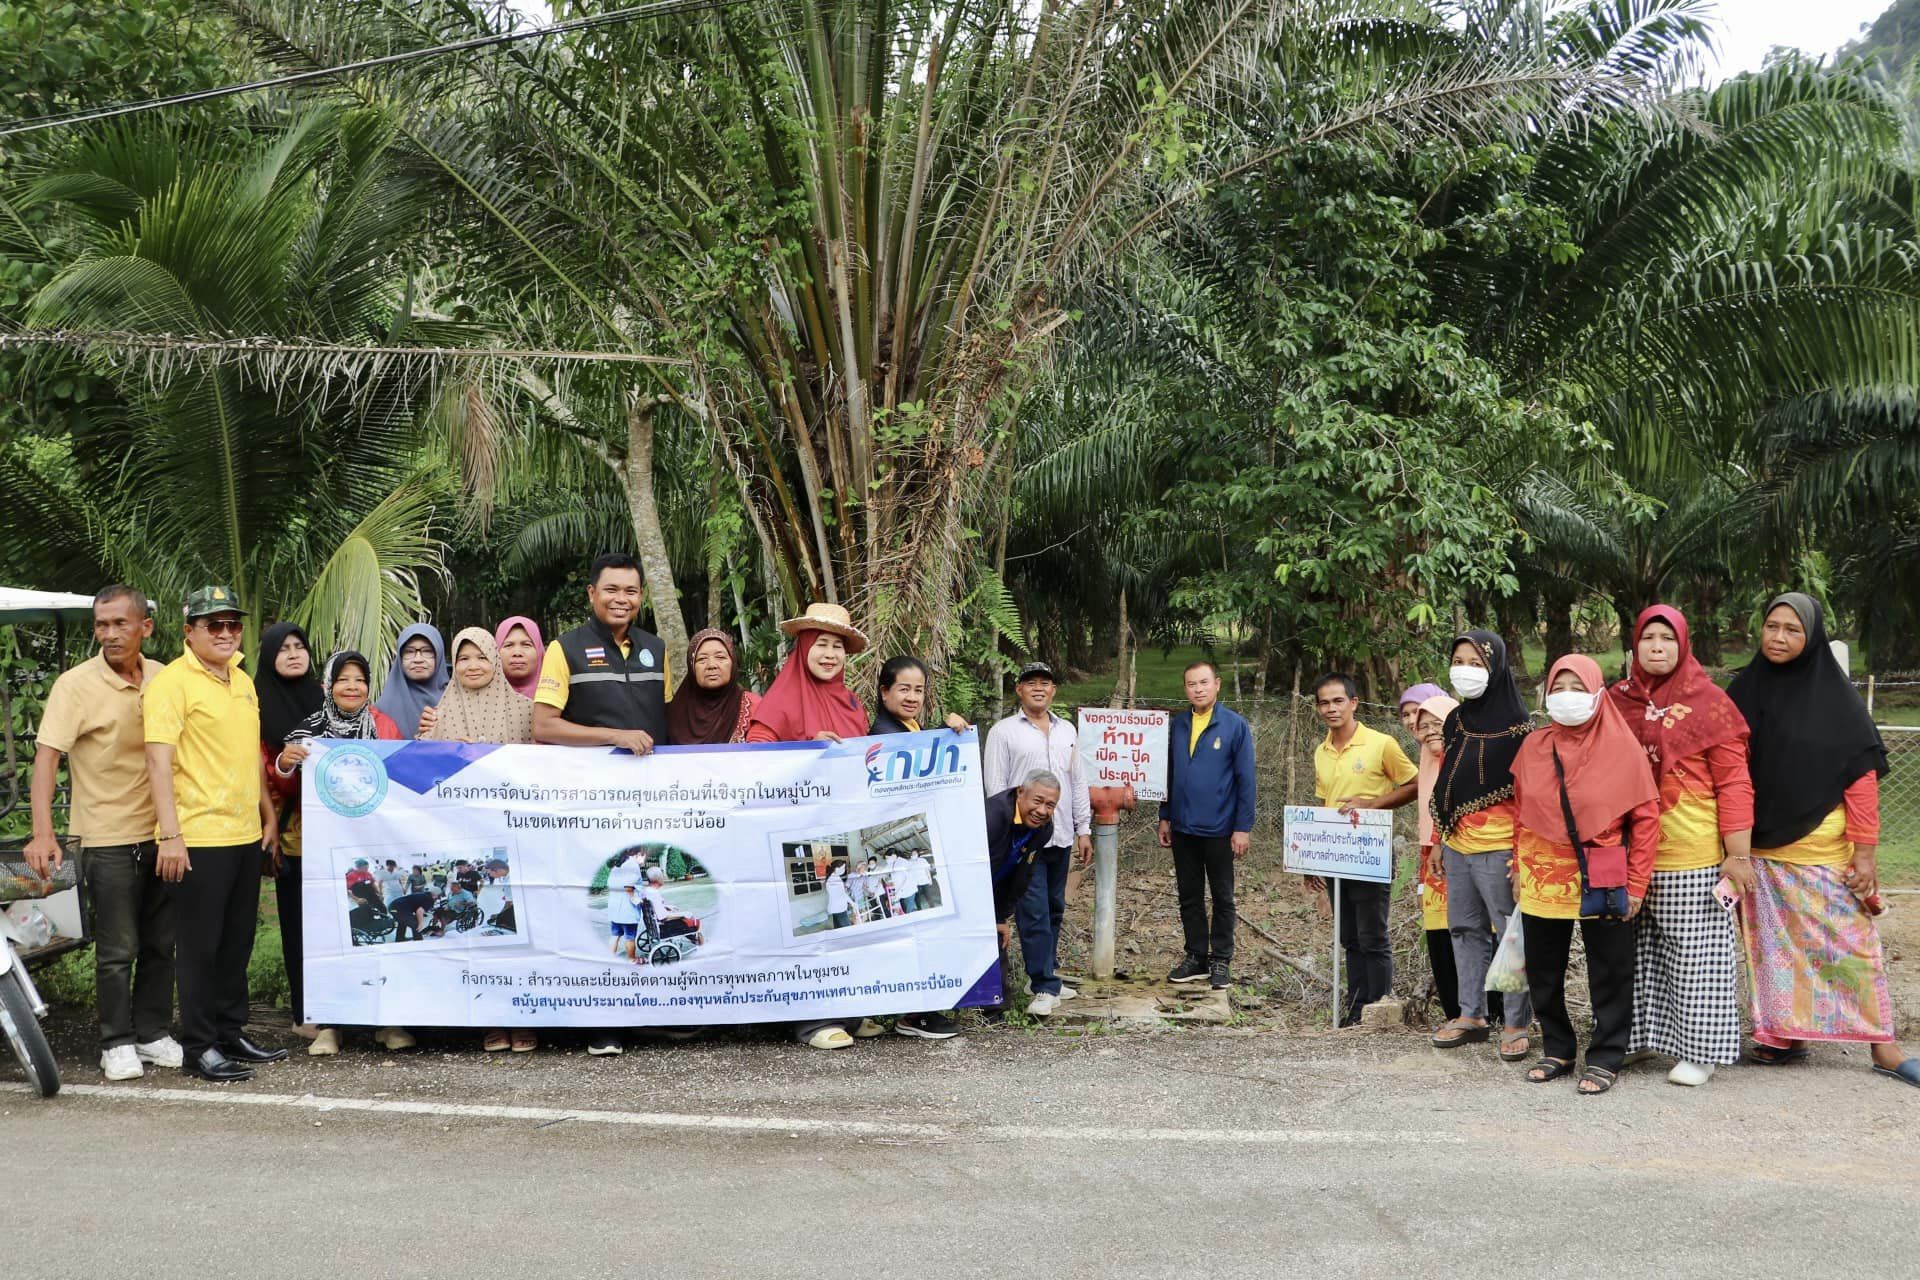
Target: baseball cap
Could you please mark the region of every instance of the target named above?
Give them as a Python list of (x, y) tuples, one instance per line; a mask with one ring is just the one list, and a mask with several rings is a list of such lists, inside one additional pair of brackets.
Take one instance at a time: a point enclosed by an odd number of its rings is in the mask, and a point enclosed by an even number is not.
[(246, 616), (246, 611), (240, 608), (237, 596), (228, 588), (216, 584), (199, 588), (188, 594), (185, 601), (184, 616), (187, 621), (220, 614), (232, 614)]
[(1051, 682), (1057, 683), (1057, 679), (1053, 670), (1048, 663), (1040, 661), (1034, 661), (1026, 664), (1021, 668), (1016, 680), (1016, 684), (1025, 682), (1030, 679), (1043, 678)]

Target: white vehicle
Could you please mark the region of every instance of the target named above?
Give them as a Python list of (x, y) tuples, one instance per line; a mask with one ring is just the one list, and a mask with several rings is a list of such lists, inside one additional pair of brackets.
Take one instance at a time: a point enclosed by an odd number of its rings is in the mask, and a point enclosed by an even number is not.
[[(49, 880), (35, 875), (22, 857), (22, 841), (0, 841), (0, 1028), (33, 1087), (42, 1097), (55, 1095), (61, 1086), (58, 1067), (39, 1022), (47, 1009), (30, 976), (29, 967), (43, 964), (87, 944), (77, 846), (69, 846), (61, 867)], [(67, 626), (91, 622), (92, 597), (0, 588), (0, 626), (53, 623), (58, 636), (55, 653), (64, 653)], [(0, 766), (0, 820), (12, 815), (21, 805), (19, 747), (11, 731), (11, 690), (0, 680), (0, 735), (4, 735), (5, 757)]]

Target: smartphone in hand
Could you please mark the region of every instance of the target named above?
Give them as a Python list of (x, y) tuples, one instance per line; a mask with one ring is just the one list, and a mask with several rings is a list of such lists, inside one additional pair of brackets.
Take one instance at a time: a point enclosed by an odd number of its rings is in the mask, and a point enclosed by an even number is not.
[(1723, 876), (1717, 883), (1713, 891), (1715, 899), (1729, 914), (1733, 913), (1740, 898), (1739, 892), (1732, 884), (1729, 879)]

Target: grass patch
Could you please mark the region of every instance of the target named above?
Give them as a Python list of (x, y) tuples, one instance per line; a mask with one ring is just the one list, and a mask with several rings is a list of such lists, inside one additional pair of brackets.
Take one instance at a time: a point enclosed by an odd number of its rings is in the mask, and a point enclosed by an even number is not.
[[(285, 1007), (290, 1003), (290, 989), (284, 965), (276, 895), (271, 881), (263, 884), (253, 952), (248, 969), (250, 998), (254, 1003)], [(94, 1005), (96, 992), (94, 952), (90, 946), (71, 952), (34, 975), (35, 984), (49, 1003), (57, 1006), (90, 1008)]]

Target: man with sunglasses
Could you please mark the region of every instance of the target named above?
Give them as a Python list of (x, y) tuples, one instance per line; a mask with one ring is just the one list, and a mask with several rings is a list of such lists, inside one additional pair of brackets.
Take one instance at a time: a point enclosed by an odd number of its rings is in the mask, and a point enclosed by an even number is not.
[(277, 819), (265, 788), (259, 748), (259, 708), (253, 682), (239, 666), (244, 615), (230, 589), (211, 585), (189, 594), (184, 611), (186, 651), (149, 682), (143, 708), (148, 776), (159, 829), (157, 867), (160, 878), (173, 884), (177, 924), (177, 974), (185, 1074), (218, 1083), (252, 1078), (253, 1064), (282, 1060), (288, 1051), (264, 1049), (244, 1034), (249, 1005), (247, 973), (257, 921), (263, 849), (277, 846)]

